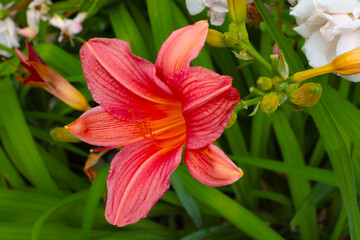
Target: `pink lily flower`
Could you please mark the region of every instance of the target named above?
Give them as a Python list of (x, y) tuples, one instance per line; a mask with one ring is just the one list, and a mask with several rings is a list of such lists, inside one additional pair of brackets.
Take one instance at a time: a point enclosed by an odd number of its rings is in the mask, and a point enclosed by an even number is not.
[(195, 24), (174, 31), (161, 47), (155, 65), (142, 58), (132, 55), (128, 43), (118, 39), (95, 38), (85, 43), (80, 52), (84, 75), (94, 99), (100, 105), (86, 112), (75, 121), (67, 126), (68, 130), (80, 139), (88, 143), (112, 148), (124, 146), (112, 161), (107, 183), (108, 192), (105, 216), (109, 223), (120, 226), (131, 224), (145, 217), (154, 205), (170, 186), (170, 175), (180, 163), (182, 150), (185, 145), (183, 158), (193, 177), (202, 183), (211, 186), (221, 186), (231, 184), (244, 174), (219, 148), (212, 144), (223, 132), (240, 97), (238, 91), (232, 87), (232, 77), (223, 76), (202, 67), (190, 67), (190, 61), (197, 57), (206, 40), (208, 25), (207, 21), (200, 21)]

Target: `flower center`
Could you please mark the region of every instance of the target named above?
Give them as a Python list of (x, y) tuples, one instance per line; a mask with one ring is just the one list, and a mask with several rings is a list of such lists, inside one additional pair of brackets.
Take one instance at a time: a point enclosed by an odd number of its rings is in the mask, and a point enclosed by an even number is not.
[(152, 140), (157, 145), (159, 145), (163, 148), (171, 147), (170, 148), (176, 147), (185, 142), (186, 136), (186, 127), (185, 120), (182, 114), (181, 105), (169, 110), (166, 118), (155, 120), (147, 120), (145, 112), (142, 112), (143, 119), (139, 121), (135, 117), (135, 111), (129, 110), (132, 115), (132, 120), (139, 130), (139, 134), (145, 139)]

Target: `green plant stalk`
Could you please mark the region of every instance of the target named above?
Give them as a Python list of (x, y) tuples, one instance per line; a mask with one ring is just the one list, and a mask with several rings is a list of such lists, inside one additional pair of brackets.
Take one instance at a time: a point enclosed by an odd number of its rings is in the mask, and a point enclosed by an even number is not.
[(240, 49), (246, 49), (246, 51), (260, 63), (271, 76), (274, 76), (275, 74), (272, 68), (270, 63), (264, 59), (260, 53), (252, 46), (250, 42), (248, 43), (242, 42), (244, 41), (239, 41), (235, 46)]

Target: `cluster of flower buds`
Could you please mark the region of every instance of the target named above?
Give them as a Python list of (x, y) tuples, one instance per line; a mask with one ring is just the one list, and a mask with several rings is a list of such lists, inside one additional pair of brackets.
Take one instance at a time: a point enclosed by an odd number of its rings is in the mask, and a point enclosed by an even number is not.
[[(236, 57), (243, 60), (256, 59), (267, 71), (270, 77), (262, 76), (257, 79), (257, 88), (251, 87), (252, 90), (257, 89), (257, 91), (252, 91), (251, 96), (255, 94), (255, 98), (240, 102), (237, 108), (234, 109), (233, 115), (227, 126), (231, 126), (236, 119), (237, 111), (252, 105), (258, 105), (250, 115), (254, 115), (259, 107), (265, 114), (269, 115), (275, 112), (282, 103), (289, 103), (295, 109), (300, 109), (304, 107), (311, 107), (317, 103), (322, 93), (322, 88), (320, 84), (311, 82), (302, 84), (301, 82), (308, 79), (322, 74), (331, 73), (336, 73), (343, 76), (352, 75), (360, 73), (360, 48), (348, 52), (338, 56), (330, 63), (324, 66), (296, 73), (289, 77), (289, 68), (284, 56), (276, 44), (274, 46), (274, 54), (270, 56), (270, 62), (263, 58), (252, 46), (249, 40), (245, 24), (248, 22), (247, 7), (249, 4), (256, 7), (253, 3), (245, 0), (227, 0), (227, 8), (231, 21), (228, 27), (228, 31), (223, 33), (213, 29), (209, 29), (206, 42), (213, 47), (229, 47), (240, 51), (237, 52), (233, 51)], [(212, 1), (206, 1), (205, 6), (214, 7), (215, 5), (208, 4)], [(288, 1), (293, 5), (294, 1)]]

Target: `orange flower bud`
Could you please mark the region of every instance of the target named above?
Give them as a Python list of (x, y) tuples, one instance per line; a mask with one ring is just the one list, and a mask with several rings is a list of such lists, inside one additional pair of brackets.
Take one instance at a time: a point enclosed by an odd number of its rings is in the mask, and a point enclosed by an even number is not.
[(303, 107), (308, 107), (312, 106), (316, 104), (320, 98), (322, 92), (322, 88), (320, 84), (316, 83), (306, 83), (299, 88), (291, 94), (290, 98), (291, 102), (292, 102), (297, 105)]
[(321, 67), (295, 73), (293, 76), (293, 80), (296, 82), (300, 82), (313, 77), (324, 74), (334, 72), (343, 75), (351, 75), (355, 74), (360, 73), (360, 48), (357, 48), (350, 51), (340, 55), (334, 58), (332, 62), (326, 65)]

